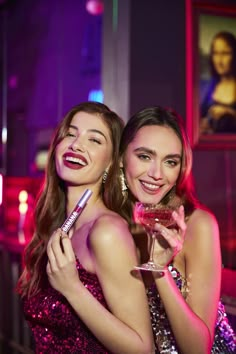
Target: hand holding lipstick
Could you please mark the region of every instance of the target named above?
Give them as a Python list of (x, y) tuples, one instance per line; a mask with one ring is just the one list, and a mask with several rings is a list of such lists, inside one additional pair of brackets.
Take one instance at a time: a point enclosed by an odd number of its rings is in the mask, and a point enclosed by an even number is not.
[(80, 282), (78, 272), (76, 266), (76, 259), (72, 245), (71, 241), (68, 235), (59, 228), (53, 234), (50, 239), (48, 243), (47, 249), (48, 261), (46, 269), (49, 281), (52, 287), (61, 293), (65, 296), (70, 292), (70, 287), (73, 287)]

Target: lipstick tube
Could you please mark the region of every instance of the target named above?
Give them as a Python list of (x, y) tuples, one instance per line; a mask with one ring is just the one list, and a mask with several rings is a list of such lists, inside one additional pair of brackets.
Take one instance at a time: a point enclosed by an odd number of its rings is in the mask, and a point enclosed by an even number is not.
[(68, 233), (71, 228), (81, 213), (85, 207), (87, 202), (91, 196), (92, 195), (92, 191), (88, 189), (87, 189), (82, 196), (71, 213), (68, 217), (64, 222), (62, 226), (61, 225), (61, 230), (67, 233)]

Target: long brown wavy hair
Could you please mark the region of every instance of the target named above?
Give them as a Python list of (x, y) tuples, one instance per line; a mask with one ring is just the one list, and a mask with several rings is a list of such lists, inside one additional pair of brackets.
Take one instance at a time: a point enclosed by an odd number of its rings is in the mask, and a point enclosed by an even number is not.
[[(137, 133), (142, 127), (155, 125), (156, 126), (164, 126), (172, 129), (180, 140), (182, 145), (181, 168), (175, 187), (165, 196), (161, 202), (163, 204), (168, 204), (174, 198), (176, 199), (176, 203), (184, 205), (186, 216), (190, 215), (195, 208), (199, 206), (199, 203), (195, 195), (192, 174), (192, 150), (184, 126), (184, 122), (181, 116), (180, 116), (173, 110), (169, 108), (164, 108), (160, 106), (154, 106), (152, 107), (148, 107), (141, 110), (135, 114), (130, 118), (123, 131), (120, 144), (120, 153), (121, 159), (125, 154), (128, 146), (134, 139)], [(123, 202), (122, 211), (122, 216), (126, 218), (130, 224), (132, 222), (132, 212), (134, 200), (132, 193), (128, 190)]]
[(84, 102), (72, 108), (60, 123), (56, 129), (50, 145), (47, 164), (44, 181), (38, 197), (34, 214), (35, 230), (33, 237), (27, 246), (24, 253), (24, 269), (17, 285), (17, 291), (23, 296), (29, 296), (34, 295), (46, 284), (47, 280), (46, 270), (47, 258), (46, 248), (50, 236), (54, 230), (61, 226), (65, 219), (66, 215), (66, 201), (67, 195), (64, 183), (57, 174), (55, 163), (55, 150), (57, 146), (66, 135), (68, 131), (71, 121), (75, 114), (79, 112), (84, 112), (101, 117), (109, 129), (113, 148), (112, 157), (112, 164), (109, 169), (108, 175), (105, 183), (101, 185), (100, 194), (106, 206), (110, 209), (116, 212), (120, 212), (120, 207), (122, 196), (116, 192), (120, 190), (119, 171), (119, 143), (124, 125), (122, 120), (116, 113), (112, 111), (104, 104), (95, 102)]

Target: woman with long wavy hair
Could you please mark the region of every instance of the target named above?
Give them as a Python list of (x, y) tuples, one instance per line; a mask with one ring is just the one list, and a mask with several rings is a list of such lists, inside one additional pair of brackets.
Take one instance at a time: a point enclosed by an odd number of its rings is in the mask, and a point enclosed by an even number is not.
[[(35, 209), (35, 232), (25, 251), (25, 268), (18, 284), (18, 290), (22, 297), (25, 316), (32, 330), (34, 336), (36, 353), (119, 353), (152, 353), (153, 340), (145, 289), (140, 274), (133, 276), (131, 271), (137, 260), (136, 249), (126, 221), (118, 215), (122, 195), (116, 194), (119, 187), (119, 142), (123, 127), (123, 121), (104, 104), (85, 102), (73, 108), (60, 123), (52, 140), (48, 156), (48, 162), (44, 184)], [(92, 190), (92, 195), (68, 235), (60, 229), (66, 218), (71, 212), (86, 189)]]

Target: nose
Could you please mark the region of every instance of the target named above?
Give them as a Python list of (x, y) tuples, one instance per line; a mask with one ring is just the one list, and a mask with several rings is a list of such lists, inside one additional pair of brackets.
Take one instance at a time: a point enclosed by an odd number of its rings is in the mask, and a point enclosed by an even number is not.
[(71, 149), (74, 151), (78, 151), (85, 152), (85, 147), (83, 143), (81, 138), (77, 137), (76, 140), (75, 138), (71, 144)]
[(161, 179), (163, 177), (161, 165), (160, 163), (156, 161), (152, 161), (149, 167), (148, 172), (148, 176), (156, 180)]

